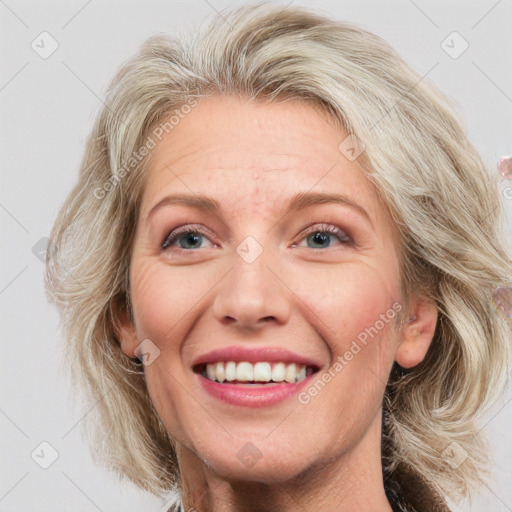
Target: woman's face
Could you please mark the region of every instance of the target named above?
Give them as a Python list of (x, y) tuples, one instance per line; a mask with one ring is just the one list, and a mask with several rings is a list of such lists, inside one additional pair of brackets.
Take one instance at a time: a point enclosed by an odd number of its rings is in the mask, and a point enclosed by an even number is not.
[[(347, 136), (333, 126), (325, 115), (305, 102), (251, 103), (237, 98), (216, 96), (204, 99), (156, 144), (141, 206), (131, 263), (131, 288), (135, 330), (124, 322), (121, 348), (133, 358), (139, 343), (150, 358), (144, 369), (150, 397), (165, 426), (178, 442), (178, 456), (204, 462), (215, 474), (257, 481), (285, 481), (311, 468), (332, 463), (380, 433), (381, 399), (399, 343), (394, 317), (400, 309), (399, 267), (393, 223), (350, 151), (338, 148)], [(259, 381), (271, 377), (277, 382), (243, 383), (244, 379)], [(236, 380), (214, 382), (214, 376)]]

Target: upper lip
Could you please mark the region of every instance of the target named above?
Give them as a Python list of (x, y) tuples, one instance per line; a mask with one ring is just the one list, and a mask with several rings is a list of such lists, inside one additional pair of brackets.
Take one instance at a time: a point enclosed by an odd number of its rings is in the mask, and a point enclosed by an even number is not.
[(245, 361), (250, 363), (265, 362), (283, 362), (288, 364), (293, 363), (309, 366), (319, 369), (322, 365), (313, 359), (297, 354), (281, 347), (264, 347), (252, 348), (245, 346), (230, 346), (224, 348), (216, 349), (197, 357), (194, 361), (192, 366), (213, 363), (221, 361), (226, 362), (230, 361), (239, 362)]

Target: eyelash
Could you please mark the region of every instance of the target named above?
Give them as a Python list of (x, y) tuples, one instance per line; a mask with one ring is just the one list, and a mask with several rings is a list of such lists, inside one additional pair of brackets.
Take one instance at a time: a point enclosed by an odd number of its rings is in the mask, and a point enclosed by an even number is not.
[[(325, 233), (336, 236), (339, 240), (341, 245), (350, 246), (354, 245), (354, 242), (350, 236), (342, 229), (334, 225), (321, 222), (312, 226), (306, 230), (301, 239), (305, 238), (309, 235), (315, 233)], [(181, 235), (189, 233), (200, 234), (207, 237), (211, 235), (198, 225), (187, 225), (172, 231), (166, 236), (161, 245), (161, 249), (165, 251), (170, 249), (172, 245)], [(186, 249), (175, 247), (174, 250), (189, 252), (195, 249)], [(297, 247), (297, 244), (293, 244), (293, 247)], [(323, 248), (315, 248), (319, 250)]]

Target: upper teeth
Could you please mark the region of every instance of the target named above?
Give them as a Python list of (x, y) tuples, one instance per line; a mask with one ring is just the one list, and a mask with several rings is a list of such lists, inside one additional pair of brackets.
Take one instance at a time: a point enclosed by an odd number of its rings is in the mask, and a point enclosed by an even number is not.
[(306, 378), (306, 365), (301, 365), (293, 363), (288, 364), (281, 362), (276, 363), (262, 362), (258, 362), (254, 364), (247, 362), (238, 362), (231, 361), (227, 362), (218, 362), (210, 364), (206, 364), (206, 378), (220, 382), (238, 380), (236, 381), (280, 382), (285, 381), (291, 383), (298, 382)]

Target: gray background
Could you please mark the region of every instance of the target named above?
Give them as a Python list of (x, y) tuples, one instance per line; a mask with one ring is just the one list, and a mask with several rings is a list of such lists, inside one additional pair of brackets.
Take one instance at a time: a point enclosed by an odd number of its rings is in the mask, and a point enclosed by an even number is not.
[[(0, 0), (1, 48), (0, 88), (1, 122), (0, 151), (2, 179), (0, 194), (0, 220), (2, 228), (2, 262), (0, 278), (0, 300), (3, 364), (0, 409), (1, 451), (0, 511), (162, 511), (163, 502), (122, 482), (95, 465), (80, 437), (80, 413), (71, 406), (69, 387), (61, 366), (61, 342), (57, 313), (46, 303), (42, 282), (43, 264), (32, 251), (42, 237), (48, 236), (55, 214), (76, 179), (85, 141), (114, 70), (149, 36), (157, 32), (172, 32), (197, 22), (223, 8), (244, 2), (216, 0), (125, 2), (96, 0), (32, 2), (13, 0)], [(464, 117), (468, 136), (494, 171), (499, 157), (512, 153), (512, 38), (511, 34), (512, 0), (450, 1), (296, 1), (292, 4), (308, 6), (338, 19), (355, 22), (387, 39), (421, 75), (426, 75), (450, 97)], [(484, 487), (472, 506), (464, 505), (453, 510), (502, 512), (512, 510), (512, 436), (512, 408), (509, 391), (487, 420), (485, 431), (490, 439), (496, 471), (488, 487)], [(58, 49), (44, 60), (30, 45), (45, 30), (58, 42)], [(441, 44), (455, 30), (470, 44), (458, 58), (448, 55)], [(38, 445), (46, 440), (59, 455), (48, 469), (41, 468), (30, 456), (48, 464), (52, 450)], [(512, 218), (512, 200), (508, 194), (507, 211)], [(500, 187), (512, 186), (512, 180), (501, 180)], [(460, 48), (460, 42), (454, 42), (454, 52)], [(46, 38), (45, 49), (50, 48), (50, 40)]]

